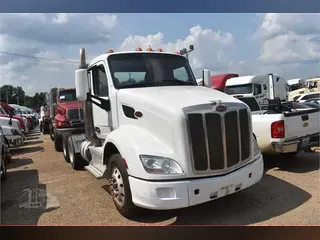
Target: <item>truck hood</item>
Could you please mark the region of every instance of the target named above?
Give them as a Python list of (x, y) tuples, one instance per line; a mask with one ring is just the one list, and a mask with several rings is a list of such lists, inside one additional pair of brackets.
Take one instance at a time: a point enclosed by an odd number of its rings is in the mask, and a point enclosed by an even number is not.
[(66, 102), (58, 102), (57, 104), (59, 107), (64, 109), (67, 110), (77, 109), (78, 107), (82, 108), (83, 106), (82, 102), (74, 101), (70, 101)]
[(181, 111), (181, 109), (190, 106), (197, 105), (209, 103), (212, 101), (233, 102), (243, 103), (237, 99), (222, 92), (212, 89), (206, 87), (198, 86), (168, 86), (164, 87), (151, 87), (145, 88), (123, 89), (118, 92), (118, 101), (121, 103), (133, 106), (136, 102), (140, 108), (141, 104), (150, 110), (156, 110), (165, 109), (172, 112)]

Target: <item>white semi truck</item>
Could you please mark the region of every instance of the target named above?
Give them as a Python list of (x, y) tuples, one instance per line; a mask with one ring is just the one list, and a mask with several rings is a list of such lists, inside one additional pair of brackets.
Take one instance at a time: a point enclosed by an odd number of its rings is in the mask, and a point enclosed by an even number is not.
[(235, 77), (231, 78), (226, 81), (225, 88), (225, 92), (230, 95), (234, 96), (244, 94), (250, 94), (255, 97), (258, 102), (260, 106), (265, 107), (264, 106), (268, 105), (268, 99), (278, 98), (282, 101), (288, 101), (290, 89), (290, 87), (286, 80), (281, 76), (277, 74), (267, 74), (263, 75), (245, 76)]
[[(242, 102), (222, 92), (198, 86), (188, 61), (184, 56), (152, 50), (144, 51), (140, 48), (135, 51), (121, 52), (110, 51), (95, 58), (87, 66), (84, 49), (80, 50), (80, 68), (75, 72), (76, 98), (84, 103), (85, 134), (67, 134), (63, 136), (65, 140), (63, 145), (65, 158), (74, 169), (86, 169), (98, 178), (107, 178), (110, 184), (109, 189), (115, 205), (119, 212), (127, 218), (134, 216), (139, 208), (162, 210), (184, 208), (217, 199), (244, 189), (257, 183), (263, 177), (263, 158), (253, 134), (249, 107)], [(205, 81), (210, 77), (210, 73), (203, 76)]]

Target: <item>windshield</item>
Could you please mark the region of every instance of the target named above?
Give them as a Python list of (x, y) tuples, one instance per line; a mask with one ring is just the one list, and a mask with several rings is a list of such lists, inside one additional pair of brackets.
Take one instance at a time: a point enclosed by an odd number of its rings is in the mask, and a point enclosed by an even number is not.
[(115, 88), (120, 89), (124, 88), (139, 87), (168, 86), (177, 85), (191, 85), (198, 86), (198, 85), (186, 58), (178, 55), (145, 53), (133, 53), (128, 54), (118, 54), (109, 56), (108, 61)]
[(60, 102), (75, 101), (77, 100), (76, 95), (76, 91), (74, 90), (67, 90), (63, 91), (60, 91), (59, 94), (58, 98)]
[(302, 88), (303, 87), (299, 84), (292, 84), (294, 85), (290, 85), (291, 92), (292, 91)]
[(248, 94), (253, 92), (253, 88), (252, 84), (243, 84), (241, 85), (228, 86), (225, 88), (225, 92), (228, 94)]
[(242, 101), (243, 102), (248, 105), (251, 111), (260, 111), (260, 109), (259, 105), (255, 99), (251, 97), (245, 98), (247, 97), (239, 97), (238, 99)]

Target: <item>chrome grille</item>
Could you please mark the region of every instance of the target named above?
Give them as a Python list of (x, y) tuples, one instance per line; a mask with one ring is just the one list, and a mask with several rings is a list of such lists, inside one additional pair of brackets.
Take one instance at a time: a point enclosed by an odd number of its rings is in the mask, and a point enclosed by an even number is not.
[(252, 130), (250, 126), (251, 122), (248, 111), (242, 104), (236, 104), (236, 105), (229, 107), (227, 111), (223, 113), (219, 113), (212, 110), (208, 110), (208, 105), (205, 107), (196, 106), (185, 110), (190, 148), (193, 169), (194, 173), (202, 173), (227, 172), (240, 166), (250, 158), (251, 152), (251, 143), (252, 139), (251, 134)]
[[(78, 120), (80, 119), (79, 116), (79, 109), (74, 109), (70, 110), (67, 110), (67, 114), (66, 114), (68, 119), (71, 120)], [(81, 118), (82, 121), (84, 116), (83, 112), (83, 109), (80, 109)]]

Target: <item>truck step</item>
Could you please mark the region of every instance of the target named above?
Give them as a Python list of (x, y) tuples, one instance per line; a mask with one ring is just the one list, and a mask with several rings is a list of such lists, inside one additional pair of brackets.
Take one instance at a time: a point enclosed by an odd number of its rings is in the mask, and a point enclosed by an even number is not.
[(103, 147), (98, 147), (90, 146), (89, 148), (91, 153), (93, 153), (94, 154), (102, 157), (103, 155)]
[(106, 178), (104, 176), (104, 173), (106, 169), (107, 168), (103, 165), (96, 166), (90, 163), (88, 166), (85, 166), (85, 170), (89, 171), (92, 174), (98, 179)]

